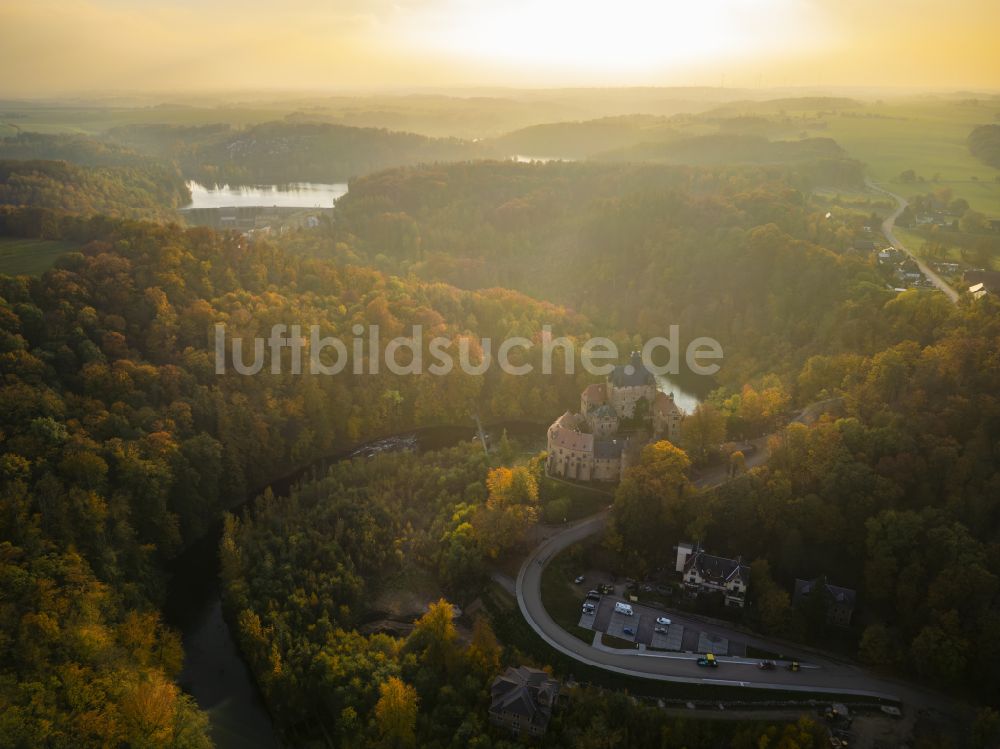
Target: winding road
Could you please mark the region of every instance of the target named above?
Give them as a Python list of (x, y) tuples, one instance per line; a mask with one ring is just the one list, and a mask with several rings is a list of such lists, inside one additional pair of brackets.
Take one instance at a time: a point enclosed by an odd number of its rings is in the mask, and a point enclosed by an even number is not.
[[(899, 702), (914, 708), (946, 711), (953, 715), (965, 714), (968, 709), (951, 697), (907, 682), (878, 676), (853, 663), (816, 654), (803, 647), (797, 649), (808, 656), (802, 660), (802, 668), (797, 674), (781, 668), (771, 671), (759, 670), (755, 659), (725, 656), (718, 656), (719, 668), (709, 669), (697, 665), (698, 654), (679, 652), (652, 652), (636, 650), (616, 650), (586, 643), (560, 627), (545, 610), (541, 596), (541, 578), (546, 565), (564, 549), (602, 531), (609, 513), (607, 509), (570, 526), (539, 544), (522, 564), (515, 585), (516, 598), (523, 616), (535, 632), (554, 649), (580, 663), (633, 677), (680, 683), (868, 697)], [(671, 611), (670, 616), (674, 623), (743, 641), (752, 646), (776, 652), (786, 649), (788, 645), (727, 631), (724, 627), (710, 625)]]
[[(671, 619), (677, 624), (746, 643), (761, 650), (780, 653), (792, 649), (804, 655), (800, 672), (791, 672), (782, 668), (766, 671), (758, 669), (756, 659), (727, 656), (718, 656), (719, 668), (713, 669), (698, 666), (696, 653), (613, 649), (606, 646), (586, 643), (562, 628), (547, 612), (542, 602), (541, 581), (546, 566), (563, 550), (603, 531), (610, 511), (610, 507), (567, 526), (539, 543), (523, 562), (513, 588), (522, 615), (535, 632), (551, 647), (580, 663), (633, 677), (682, 683), (861, 696), (902, 702), (915, 706), (941, 709), (947, 704), (955, 714), (963, 709), (949, 697), (907, 682), (878, 676), (853, 663), (817, 653), (805, 647), (763, 639), (719, 625), (709, 624), (680, 612), (670, 612)], [(749, 468), (767, 461), (767, 437), (753, 441), (759, 448), (746, 460)], [(702, 489), (718, 485), (727, 480), (724, 472), (703, 476), (697, 483)], [(808, 406), (793, 421), (804, 421), (813, 409)], [(821, 407), (832, 401), (813, 404)]]
[[(546, 565), (564, 549), (602, 531), (609, 512), (605, 510), (571, 526), (540, 544), (526, 559), (519, 572), (515, 588), (518, 604), (527, 622), (548, 644), (560, 652), (584, 664), (635, 677), (686, 683), (856, 695), (901, 700), (898, 684), (878, 679), (850, 664), (812, 657), (798, 674), (782, 669), (760, 671), (755, 659), (719, 656), (720, 668), (710, 670), (697, 665), (698, 654), (653, 652), (634, 650), (609, 651), (586, 643), (561, 628), (545, 610), (541, 596), (541, 578)], [(676, 623), (704, 630), (719, 630), (692, 620), (687, 622), (682, 614), (670, 613)], [(768, 649), (781, 649), (775, 645), (760, 641)], [(743, 633), (733, 638), (748, 640)]]
[(873, 190), (884, 194), (896, 200), (897, 204), (895, 211), (882, 222), (882, 231), (888, 242), (895, 247), (904, 251), (917, 265), (922, 274), (927, 278), (940, 290), (946, 295), (953, 304), (958, 304), (959, 294), (935, 272), (907, 248), (895, 237), (894, 230), (895, 221), (908, 205), (908, 201), (901, 196), (879, 186), (871, 180), (866, 180), (867, 185)]

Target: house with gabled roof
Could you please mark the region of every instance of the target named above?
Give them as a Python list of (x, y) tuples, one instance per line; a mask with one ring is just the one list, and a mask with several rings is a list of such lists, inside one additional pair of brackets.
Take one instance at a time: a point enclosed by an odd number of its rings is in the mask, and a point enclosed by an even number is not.
[(824, 598), (827, 624), (846, 627), (850, 625), (856, 601), (856, 590), (829, 584), (825, 576), (809, 580), (796, 579), (794, 585), (793, 602), (797, 607), (819, 592)]
[(491, 689), (491, 704), (489, 710), (489, 720), (494, 725), (505, 728), (516, 736), (542, 736), (546, 730), (559, 694), (560, 683), (544, 671), (524, 666), (509, 668), (494, 680)]
[(986, 270), (969, 270), (964, 273), (963, 278), (964, 282), (970, 287), (982, 284), (981, 290), (991, 293), (1000, 294), (1000, 271)]
[(734, 559), (707, 554), (699, 545), (681, 544), (678, 547), (678, 570), (682, 575), (682, 582), (688, 592), (694, 596), (702, 593), (721, 592), (726, 606), (744, 607), (749, 587), (750, 577), (750, 569), (748, 565), (743, 564), (741, 557)]

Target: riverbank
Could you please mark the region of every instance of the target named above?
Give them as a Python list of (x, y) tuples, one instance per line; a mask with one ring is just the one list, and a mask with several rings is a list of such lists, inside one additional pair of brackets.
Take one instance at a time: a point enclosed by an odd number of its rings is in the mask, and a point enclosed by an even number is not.
[[(273, 722), (222, 611), (218, 551), (223, 525), (220, 517), (202, 537), (192, 544), (169, 565), (170, 580), (164, 611), (165, 621), (181, 632), (185, 655), (184, 665), (179, 680), (180, 685), (209, 716), (211, 737), (219, 749), (270, 749), (282, 746)], [(247, 508), (269, 487), (276, 497), (287, 497), (295, 485), (312, 476), (322, 475), (331, 465), (344, 460), (367, 457), (382, 452), (404, 450), (427, 451), (446, 448), (478, 437), (474, 426), (445, 425), (411, 430), (357, 444), (297, 469), (249, 494), (229, 512), (240, 512)], [(535, 439), (544, 434), (546, 425), (522, 421), (509, 421), (485, 426), (494, 444), (505, 430), (511, 437)]]

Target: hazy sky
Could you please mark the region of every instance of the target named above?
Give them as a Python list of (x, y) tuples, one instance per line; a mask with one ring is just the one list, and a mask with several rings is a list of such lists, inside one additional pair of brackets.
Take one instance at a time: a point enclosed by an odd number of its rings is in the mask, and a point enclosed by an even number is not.
[(432, 85), (718, 85), (723, 79), (729, 86), (860, 85), (1000, 88), (1000, 53), (995, 39), (1000, 27), (1000, 0), (695, 0), (325, 0), (0, 0), (0, 96), (86, 92), (292, 88), (305, 89)]

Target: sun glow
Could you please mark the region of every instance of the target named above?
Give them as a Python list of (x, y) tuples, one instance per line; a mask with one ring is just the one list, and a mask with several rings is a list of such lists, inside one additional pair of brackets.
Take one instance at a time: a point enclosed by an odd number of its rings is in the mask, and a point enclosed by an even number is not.
[(281, 0), (144, 0), (10, 0), (0, 3), (0, 95), (99, 90), (144, 90), (307, 89), (492, 85), (524, 87), (670, 85), (803, 85), (997, 85), (997, 54), (993, 31), (1000, 23), (1000, 4), (994, 0), (962, 0), (961, 8), (945, 14), (930, 0), (575, 0)]
[(828, 26), (813, 5), (789, 0), (703, 0), (695, 2), (628, 0), (612, 3), (595, 0), (513, 0), (502, 5), (485, 6), (475, 0), (450, 0), (435, 6), (426, 6), (406, 19), (410, 42), (430, 54), (445, 55), (482, 65), (566, 74), (581, 74), (592, 78), (642, 74), (763, 55), (780, 43), (783, 53), (793, 49), (814, 49), (829, 42)]

